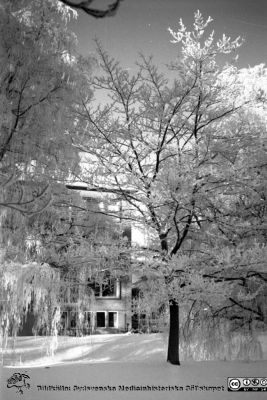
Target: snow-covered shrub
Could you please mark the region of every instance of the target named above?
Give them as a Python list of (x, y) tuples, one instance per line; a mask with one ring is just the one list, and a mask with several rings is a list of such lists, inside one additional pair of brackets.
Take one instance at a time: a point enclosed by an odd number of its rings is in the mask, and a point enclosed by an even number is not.
[(263, 355), (262, 349), (256, 333), (248, 327), (237, 330), (233, 330), (233, 324), (230, 320), (225, 318), (213, 317), (206, 310), (196, 313), (190, 320), (185, 322), (181, 330), (180, 349), (182, 360), (191, 359), (196, 361), (205, 360), (240, 360), (253, 361), (262, 359)]

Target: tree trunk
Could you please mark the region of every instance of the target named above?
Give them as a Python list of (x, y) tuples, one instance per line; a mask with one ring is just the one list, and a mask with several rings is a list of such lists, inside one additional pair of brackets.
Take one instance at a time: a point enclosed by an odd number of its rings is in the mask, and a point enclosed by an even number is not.
[(170, 300), (169, 304), (170, 316), (169, 338), (168, 347), (168, 352), (167, 361), (175, 365), (180, 365), (179, 356), (179, 307), (178, 303), (174, 300)]

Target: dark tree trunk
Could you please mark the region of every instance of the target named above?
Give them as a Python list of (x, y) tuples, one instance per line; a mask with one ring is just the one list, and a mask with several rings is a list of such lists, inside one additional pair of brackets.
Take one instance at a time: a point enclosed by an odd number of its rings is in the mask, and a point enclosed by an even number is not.
[(168, 346), (168, 350), (167, 361), (175, 365), (180, 365), (179, 356), (179, 307), (178, 303), (174, 300), (170, 300), (169, 304), (170, 316), (169, 338)]

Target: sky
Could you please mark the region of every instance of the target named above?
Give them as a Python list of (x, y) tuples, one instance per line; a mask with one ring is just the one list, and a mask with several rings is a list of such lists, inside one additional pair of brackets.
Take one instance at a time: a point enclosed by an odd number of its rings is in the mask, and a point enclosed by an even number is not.
[[(133, 68), (140, 52), (147, 56), (153, 55), (155, 61), (160, 67), (176, 59), (179, 54), (179, 47), (170, 42), (171, 36), (168, 31), (169, 26), (176, 32), (180, 18), (191, 31), (194, 12), (199, 9), (205, 18), (211, 16), (214, 20), (211, 25), (211, 30), (214, 29), (218, 39), (224, 33), (234, 39), (239, 35), (246, 41), (238, 51), (239, 57), (238, 64), (240, 68), (256, 65), (262, 63), (267, 63), (267, 0), (124, 0), (121, 5), (115, 17), (106, 18), (97, 20), (80, 11), (77, 21), (70, 22), (70, 27), (78, 36), (79, 50), (84, 55), (94, 54), (95, 48), (94, 38), (98, 38), (110, 55), (119, 60), (124, 68)], [(109, 5), (114, 0), (95, 0), (92, 5), (93, 7)]]

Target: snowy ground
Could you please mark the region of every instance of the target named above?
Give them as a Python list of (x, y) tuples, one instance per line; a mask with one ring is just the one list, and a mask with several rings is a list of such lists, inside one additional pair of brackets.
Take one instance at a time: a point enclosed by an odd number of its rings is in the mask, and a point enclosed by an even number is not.
[[(249, 362), (185, 362), (179, 367), (170, 365), (166, 361), (166, 336), (158, 334), (150, 335), (101, 335), (81, 338), (59, 337), (58, 348), (54, 355), (50, 357), (46, 354), (49, 342), (43, 337), (24, 337), (18, 338), (13, 349), (11, 340), (4, 355), (4, 366), (0, 371), (0, 396), (1, 400), (25, 399), (30, 400), (92, 399), (96, 400), (115, 399), (135, 400), (170, 399), (222, 400), (227, 399), (261, 399), (266, 398), (266, 393), (240, 393), (227, 391), (227, 377), (267, 377), (267, 361)], [(18, 393), (16, 387), (7, 388), (7, 379), (17, 372), (27, 374), (26, 382), (30, 384), (30, 388), (22, 387), (23, 394)]]

